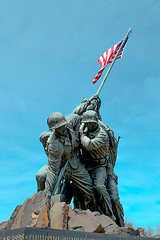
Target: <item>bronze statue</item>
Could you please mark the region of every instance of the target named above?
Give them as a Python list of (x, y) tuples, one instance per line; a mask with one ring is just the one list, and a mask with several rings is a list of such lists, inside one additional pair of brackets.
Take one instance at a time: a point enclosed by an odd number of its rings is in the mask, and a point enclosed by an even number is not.
[(115, 217), (113, 213), (112, 206), (109, 194), (107, 191), (106, 186), (107, 177), (106, 170), (107, 163), (109, 150), (109, 140), (108, 136), (104, 130), (100, 125), (98, 122), (98, 116), (96, 112), (92, 110), (88, 110), (90, 111), (87, 111), (83, 114), (82, 123), (84, 123), (83, 129), (81, 129), (81, 143), (83, 151), (83, 161), (85, 165), (86, 168), (90, 174), (93, 181), (94, 191), (97, 205), (99, 212), (108, 216), (115, 220)]
[(123, 227), (124, 225), (124, 213), (123, 208), (120, 202), (118, 191), (118, 186), (117, 188), (118, 182), (118, 176), (114, 173), (114, 169), (116, 161), (117, 155), (117, 151), (119, 139), (120, 137), (118, 138), (118, 142), (117, 140), (114, 136), (114, 133), (112, 129), (108, 126), (99, 121), (99, 123), (104, 130), (105, 130), (108, 135), (109, 139), (109, 156), (107, 166), (106, 168), (107, 172), (107, 178), (106, 187), (110, 196), (112, 205), (113, 212), (116, 218), (116, 221), (117, 225)]
[[(48, 165), (46, 163), (46, 165), (39, 169), (39, 170), (36, 175), (37, 187), (37, 192), (42, 191), (44, 191), (45, 187), (45, 182), (47, 174)], [(40, 141), (43, 145), (46, 155), (48, 156), (47, 143), (48, 139), (51, 134), (51, 132), (47, 131), (45, 131), (41, 133), (39, 139)]]
[[(57, 181), (57, 177), (60, 171), (64, 166), (67, 160), (69, 159), (68, 165), (65, 170), (65, 179), (70, 183), (72, 180), (72, 188), (78, 193), (85, 196), (88, 201), (88, 208), (95, 210), (95, 204), (93, 190), (93, 186), (91, 178), (89, 174), (85, 168), (80, 161), (79, 150), (79, 136), (78, 131), (74, 131), (79, 129), (80, 119), (78, 115), (74, 114), (69, 115), (66, 119), (61, 113), (55, 112), (50, 115), (47, 121), (49, 127), (51, 131), (50, 135), (45, 146), (45, 150), (48, 157), (48, 164), (41, 168), (38, 172), (36, 176), (38, 186), (43, 186), (41, 188), (39, 187), (38, 190), (42, 190), (51, 195), (54, 190)], [(61, 201), (65, 201), (69, 204), (71, 200), (70, 195), (64, 186), (61, 197)], [(43, 188), (44, 184), (45, 185), (44, 189)]]
[(74, 203), (76, 208), (87, 209), (94, 211), (98, 210), (101, 214), (105, 214), (114, 220), (120, 226), (124, 226), (124, 215), (122, 206), (119, 199), (117, 184), (117, 176), (114, 172), (114, 167), (117, 155), (117, 151), (118, 143), (111, 128), (102, 123), (99, 108), (100, 110), (101, 101), (98, 95), (94, 95), (88, 100), (83, 97), (81, 104), (74, 109), (72, 113), (66, 117), (61, 113), (56, 112), (51, 114), (48, 118), (47, 122), (50, 131), (43, 132), (40, 136), (40, 140), (48, 157), (48, 164), (41, 168), (38, 172), (36, 176), (38, 191), (44, 191), (49, 195), (56, 192), (55, 190), (60, 182), (62, 183), (59, 191), (61, 194), (61, 200), (69, 204), (74, 197)]

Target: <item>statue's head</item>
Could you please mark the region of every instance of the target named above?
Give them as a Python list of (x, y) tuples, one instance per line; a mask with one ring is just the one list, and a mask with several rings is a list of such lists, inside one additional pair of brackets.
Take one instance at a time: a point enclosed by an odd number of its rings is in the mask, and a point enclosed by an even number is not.
[(48, 123), (49, 128), (51, 131), (54, 130), (58, 133), (62, 133), (64, 129), (66, 124), (67, 124), (67, 122), (63, 114), (59, 112), (54, 112), (48, 117), (47, 121), (47, 125)]
[(93, 131), (97, 129), (98, 125), (98, 116), (96, 112), (92, 110), (90, 110), (86, 111), (83, 115), (82, 119), (82, 123), (85, 123), (87, 126), (89, 131)]

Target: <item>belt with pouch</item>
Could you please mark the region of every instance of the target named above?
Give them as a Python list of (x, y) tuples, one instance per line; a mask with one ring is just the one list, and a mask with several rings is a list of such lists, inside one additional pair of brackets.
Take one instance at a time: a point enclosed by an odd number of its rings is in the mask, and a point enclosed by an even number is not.
[(108, 161), (109, 157), (109, 155), (106, 155), (104, 158), (100, 159), (87, 159), (87, 161), (85, 161), (92, 165), (103, 165)]

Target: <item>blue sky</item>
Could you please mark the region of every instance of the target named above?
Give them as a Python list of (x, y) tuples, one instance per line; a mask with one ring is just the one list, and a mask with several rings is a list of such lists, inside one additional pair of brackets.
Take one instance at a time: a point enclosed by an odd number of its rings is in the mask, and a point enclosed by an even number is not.
[(160, 123), (160, 85), (159, 60), (160, 50), (159, 46), (160, 32), (160, 0), (137, 0), (133, 1), (123, 0), (101, 0), (97, 1), (93, 0), (78, 1), (72, 0), (65, 1), (43, 0), (14, 0), (0, 0), (0, 136), (0, 187), (1, 191), (0, 198), (0, 222), (8, 219), (16, 206), (23, 203), (27, 197), (31, 197), (36, 191), (35, 175), (39, 168), (48, 162), (39, 139), (40, 132), (48, 129), (46, 122), (48, 116), (55, 111), (59, 111), (67, 116), (80, 103), (83, 96), (89, 98), (96, 93), (102, 79), (97, 84), (93, 85), (92, 80), (100, 68), (97, 60), (101, 54), (124, 37), (131, 26), (133, 32), (129, 39), (122, 59), (116, 62), (100, 95), (102, 102), (101, 113), (103, 122), (109, 125), (115, 132), (116, 137), (121, 136), (118, 152), (118, 156), (115, 170), (119, 178), (119, 192), (126, 216), (137, 226), (147, 227), (149, 225), (153, 227), (160, 222)]

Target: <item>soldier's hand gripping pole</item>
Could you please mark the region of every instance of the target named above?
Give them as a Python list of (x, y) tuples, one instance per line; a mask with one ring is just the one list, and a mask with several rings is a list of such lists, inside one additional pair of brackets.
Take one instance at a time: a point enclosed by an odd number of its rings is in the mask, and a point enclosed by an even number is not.
[(108, 70), (105, 76), (104, 77), (102, 82), (96, 94), (99, 95), (100, 92), (109, 74), (113, 66), (118, 55), (124, 46), (128, 38), (130, 33), (131, 33), (132, 29), (130, 28), (127, 33), (117, 52), (117, 53), (114, 58), (109, 68), (108, 69)]

